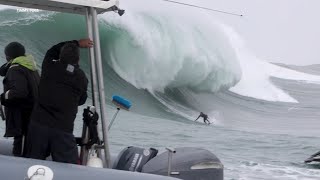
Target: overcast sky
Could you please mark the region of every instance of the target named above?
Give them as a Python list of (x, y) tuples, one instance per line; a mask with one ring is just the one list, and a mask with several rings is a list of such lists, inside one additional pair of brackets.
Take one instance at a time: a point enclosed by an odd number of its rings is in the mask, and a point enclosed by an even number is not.
[(319, 19), (320, 15), (320, 0), (194, 0), (197, 4), (215, 9), (223, 10), (243, 14), (243, 18), (235, 17), (212, 12), (211, 14), (217, 17), (225, 23), (231, 25), (246, 41), (249, 48), (260, 58), (273, 62), (279, 62), (289, 64), (303, 65), (316, 64), (320, 64), (320, 23)]
[[(243, 18), (207, 11), (204, 13), (208, 13), (220, 21), (233, 27), (245, 40), (250, 50), (259, 58), (272, 62), (276, 62), (288, 64), (301, 65), (320, 64), (320, 23), (319, 19), (320, 15), (320, 0), (172, 0), (201, 6), (209, 8), (243, 14)], [(160, 3), (164, 4), (163, 0), (120, 0), (120, 4), (126, 6), (129, 2), (131, 8), (134, 4), (144, 9), (151, 5)], [(179, 6), (185, 10), (190, 7), (176, 5), (166, 2), (170, 6)]]

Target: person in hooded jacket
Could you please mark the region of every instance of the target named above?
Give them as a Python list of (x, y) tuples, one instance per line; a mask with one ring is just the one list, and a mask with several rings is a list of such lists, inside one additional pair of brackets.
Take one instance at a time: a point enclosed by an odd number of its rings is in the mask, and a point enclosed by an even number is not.
[(46, 159), (47, 155), (51, 155), (53, 161), (77, 164), (78, 162), (78, 151), (76, 141), (73, 133), (74, 123), (78, 110), (78, 106), (83, 105), (87, 98), (87, 92), (88, 80), (84, 72), (80, 69), (79, 64), (80, 57), (79, 48), (88, 48), (92, 47), (93, 43), (90, 39), (82, 39), (71, 41), (63, 42), (55, 45), (48, 50), (43, 61), (41, 77), (39, 88), (39, 95), (38, 102), (35, 107), (31, 117), (28, 136), (27, 157), (37, 159)]
[(17, 42), (11, 42), (6, 46), (4, 51), (6, 58), (7, 62), (0, 69), (0, 75), (4, 77), (3, 81), (4, 93), (1, 94), (1, 104), (5, 107), (5, 111), (6, 129), (4, 137), (14, 137), (13, 148), (12, 152), (14, 156), (24, 156), (26, 152), (24, 146), (29, 123), (31, 114), (38, 95), (38, 87), (40, 79), (39, 73), (38, 73), (34, 59), (31, 55), (25, 55), (25, 49), (23, 45)]

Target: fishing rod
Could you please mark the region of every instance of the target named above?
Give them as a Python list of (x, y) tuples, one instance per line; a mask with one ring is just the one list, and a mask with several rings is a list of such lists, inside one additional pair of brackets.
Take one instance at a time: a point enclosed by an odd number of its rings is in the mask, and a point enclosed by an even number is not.
[(161, 0), (166, 2), (173, 3), (183, 5), (197, 8), (211, 11), (216, 12), (222, 13), (235, 16), (243, 17), (243, 15), (242, 14), (238, 14), (224, 11), (213, 9), (199, 6), (191, 4), (184, 3), (171, 0)]

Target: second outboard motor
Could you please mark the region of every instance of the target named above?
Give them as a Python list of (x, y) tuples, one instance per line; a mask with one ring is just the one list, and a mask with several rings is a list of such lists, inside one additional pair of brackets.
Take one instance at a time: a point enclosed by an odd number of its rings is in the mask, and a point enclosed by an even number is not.
[(148, 161), (156, 156), (158, 152), (158, 150), (152, 148), (148, 149), (141, 148), (137, 147), (131, 147), (133, 146), (126, 148), (118, 155), (118, 156), (117, 160), (114, 162), (113, 169), (123, 170), (130, 171), (134, 171), (141, 172), (143, 165), (145, 165)]
[(187, 180), (208, 180), (206, 179), (215, 180), (223, 180), (223, 165), (217, 157), (209, 151), (204, 149), (198, 148), (194, 148), (191, 147), (187, 148), (176, 148), (172, 154), (167, 154), (170, 152), (165, 152), (152, 159), (146, 164), (143, 167), (142, 172), (145, 173), (164, 175), (166, 176), (169, 175), (176, 178)]
[(312, 155), (307, 159), (304, 161), (305, 163), (320, 162), (320, 151)]

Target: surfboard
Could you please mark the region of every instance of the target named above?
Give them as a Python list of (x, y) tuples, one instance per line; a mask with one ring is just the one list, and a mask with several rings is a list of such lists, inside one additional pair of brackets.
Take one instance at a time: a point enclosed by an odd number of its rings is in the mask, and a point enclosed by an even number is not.
[(200, 120), (196, 121), (193, 121), (198, 124), (209, 125), (213, 124), (213, 122), (209, 121), (211, 123), (207, 124), (204, 122), (203, 121), (203, 120), (198, 121)]

